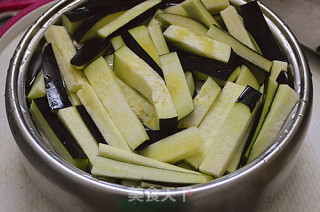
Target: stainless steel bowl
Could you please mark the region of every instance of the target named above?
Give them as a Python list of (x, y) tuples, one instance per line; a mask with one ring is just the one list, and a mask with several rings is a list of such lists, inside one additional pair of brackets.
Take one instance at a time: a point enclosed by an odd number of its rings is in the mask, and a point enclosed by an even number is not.
[[(274, 35), (292, 67), (296, 92), (300, 95), (300, 99), (289, 119), (284, 126), (281, 135), (273, 145), (251, 163), (233, 173), (208, 183), (191, 187), (171, 190), (151, 190), (135, 189), (102, 181), (94, 178), (90, 175), (73, 167), (63, 160), (44, 143), (31, 119), (26, 102), (25, 81), (31, 57), (48, 26), (58, 21), (61, 14), (80, 5), (84, 1), (78, 0), (69, 1), (62, 0), (45, 12), (30, 28), (20, 42), (12, 58), (8, 72), (5, 95), (7, 115), (12, 133), (22, 153), (22, 160), (26, 169), (33, 181), (54, 204), (66, 210), (94, 211), (125, 211), (129, 210), (146, 211), (214, 211), (232, 211), (251, 210), (265, 203), (274, 196), (291, 172), (294, 166), (300, 147), (303, 142), (309, 125), (312, 107), (312, 86), (311, 75), (306, 58), (303, 54), (295, 37), (284, 23), (266, 7), (261, 5), (263, 11)], [(149, 194), (159, 200), (169, 197), (165, 202), (147, 201)], [(240, 0), (232, 0), (233, 5), (239, 5), (246, 2)], [(145, 198), (143, 202), (137, 200), (141, 197)]]

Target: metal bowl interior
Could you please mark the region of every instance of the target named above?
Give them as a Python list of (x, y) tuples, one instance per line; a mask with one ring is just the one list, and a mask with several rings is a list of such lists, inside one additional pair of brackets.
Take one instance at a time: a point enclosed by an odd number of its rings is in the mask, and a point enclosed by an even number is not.
[[(204, 184), (192, 186), (188, 188), (178, 188), (170, 190), (160, 190), (152, 191), (152, 194), (164, 197), (168, 195), (183, 200), (187, 191), (192, 192), (192, 198), (198, 202), (192, 201), (178, 208), (183, 208), (191, 206), (199, 210), (198, 204), (205, 203), (210, 208), (218, 208), (222, 204), (226, 204), (229, 198), (230, 204), (229, 209), (234, 208), (238, 205), (246, 206), (242, 201), (263, 199), (275, 193), (293, 168), (296, 155), (307, 131), (312, 105), (312, 85), (310, 71), (306, 60), (295, 37), (284, 23), (266, 7), (261, 5), (269, 25), (280, 47), (287, 59), (294, 77), (294, 88), (300, 97), (299, 101), (284, 126), (278, 139), (262, 154), (251, 163), (230, 174)], [(80, 0), (69, 1), (63, 0), (58, 2), (41, 16), (29, 29), (20, 42), (12, 58), (7, 77), (6, 92), (6, 107), (8, 120), (14, 137), (26, 160), (27, 171), (36, 180), (43, 174), (49, 181), (39, 182), (39, 187), (43, 190), (49, 187), (48, 182), (59, 187), (59, 191), (56, 191), (55, 197), (62, 190), (72, 196), (78, 196), (74, 193), (82, 191), (93, 192), (88, 200), (99, 205), (103, 205), (102, 200), (93, 199), (105, 194), (109, 199), (108, 204), (112, 200), (127, 199), (129, 193), (146, 197), (150, 191), (142, 189), (136, 189), (103, 181), (93, 177), (89, 174), (77, 169), (66, 162), (48, 147), (39, 134), (36, 127), (33, 123), (27, 106), (25, 90), (25, 85), (29, 64), (33, 54), (44, 34), (48, 26), (57, 22), (61, 14), (74, 8), (84, 2)], [(246, 2), (241, 0), (232, 0), (233, 5), (240, 5)], [(216, 203), (209, 203), (208, 195), (215, 199)], [(236, 193), (228, 196), (226, 192), (231, 189)], [(230, 200), (238, 195), (245, 195), (237, 200)], [(45, 191), (50, 198), (53, 196)], [(118, 208), (114, 204), (111, 208)], [(245, 189), (250, 195), (244, 193)], [(32, 173), (35, 169), (37, 174)], [(258, 191), (259, 185), (262, 190)], [(75, 198), (79, 200), (80, 196)]]

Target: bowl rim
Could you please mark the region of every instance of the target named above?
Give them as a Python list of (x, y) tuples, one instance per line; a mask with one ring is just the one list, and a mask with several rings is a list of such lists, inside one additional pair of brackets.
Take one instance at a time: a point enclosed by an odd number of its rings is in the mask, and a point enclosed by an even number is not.
[[(102, 190), (109, 189), (113, 190), (118, 193), (126, 195), (130, 192), (142, 193), (147, 189), (139, 188), (132, 188), (122, 185), (106, 182), (93, 177), (89, 174), (78, 169), (62, 159), (47, 146), (41, 140), (40, 136), (32, 122), (31, 116), (27, 111), (25, 100), (25, 94), (23, 91), (24, 84), (23, 79), (33, 51), (39, 39), (39, 35), (43, 35), (47, 26), (52, 24), (61, 15), (62, 11), (71, 10), (84, 2), (80, 0), (69, 1), (67, 0), (61, 0), (46, 11), (28, 30), (20, 42), (11, 60), (7, 76), (5, 100), (6, 100), (6, 107), (7, 115), (11, 130), (14, 136), (17, 131), (23, 134), (25, 140), (44, 162), (53, 169), (70, 177), (76, 182), (80, 183), (84, 186), (94, 186)], [(300, 95), (300, 100), (296, 106), (295, 111), (288, 124), (278, 139), (267, 149), (259, 156), (250, 163), (232, 173), (209, 182), (188, 187), (188, 190), (197, 191), (208, 189), (222, 185), (231, 181), (239, 179), (244, 176), (266, 166), (273, 159), (282, 152), (299, 131), (299, 127), (303, 124), (305, 118), (304, 116), (310, 109), (312, 102), (312, 85), (309, 67), (306, 59), (300, 48), (298, 41), (290, 30), (281, 19), (277, 16), (267, 7), (260, 3), (259, 4), (269, 23), (275, 24), (276, 29), (280, 29), (286, 38), (290, 40), (292, 50), (295, 51), (298, 57), (296, 62), (299, 63), (299, 68), (303, 75), (302, 82), (297, 81), (296, 76), (296, 85), (301, 85), (295, 89)], [(188, 191), (184, 188), (176, 188), (174, 189), (163, 189), (152, 193), (159, 195), (179, 195)], [(231, 0), (232, 3), (241, 4), (248, 2), (243, 0)]]

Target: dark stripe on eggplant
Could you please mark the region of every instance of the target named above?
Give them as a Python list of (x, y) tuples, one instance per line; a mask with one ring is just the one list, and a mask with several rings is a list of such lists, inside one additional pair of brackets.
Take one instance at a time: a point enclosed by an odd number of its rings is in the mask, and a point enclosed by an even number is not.
[(51, 43), (45, 47), (43, 57), (43, 69), (44, 79), (47, 96), (48, 102), (51, 109), (51, 110), (55, 110), (64, 108), (72, 106), (72, 105), (65, 87), (65, 85), (58, 66), (52, 47)]
[(78, 105), (80, 106), (76, 106), (76, 107), (84, 122), (91, 133), (97, 142), (100, 143), (107, 144), (107, 143), (96, 125), (87, 111), (83, 105)]
[[(195, 70), (213, 77), (224, 81), (228, 80), (228, 79), (233, 72), (238, 66), (238, 63), (233, 61), (229, 63), (226, 63), (209, 58), (193, 54), (183, 51), (177, 51), (179, 59), (184, 71), (193, 71)], [(232, 58), (236, 57), (234, 52), (232, 50)], [(234, 60), (236, 59), (231, 59)]]
[(130, 29), (145, 23), (147, 23), (148, 20), (152, 18), (157, 9), (159, 9), (161, 1), (160, 3), (154, 6), (148, 10), (137, 16), (127, 23), (106, 37), (107, 40), (111, 38), (120, 35), (121, 37), (123, 32), (124, 33)]
[(77, 8), (76, 10), (68, 12), (65, 12), (64, 14), (70, 21), (71, 22), (76, 22), (82, 20), (83, 20), (90, 17), (91, 14), (89, 9), (82, 7), (81, 8)]
[(82, 38), (98, 21), (111, 14), (110, 12), (110, 8), (109, 10), (106, 10), (100, 11), (96, 13), (83, 22), (77, 29), (74, 33), (73, 36), (74, 39), (78, 42), (80, 42)]
[(280, 84), (289, 84), (289, 76), (287, 72), (287, 71), (282, 70), (279, 74), (276, 80), (277, 83)]
[(270, 60), (279, 60), (284, 61), (285, 59), (281, 52), (279, 47), (276, 42), (268, 25), (258, 4), (257, 1), (252, 1), (240, 6), (245, 27), (248, 31), (253, 37), (258, 45), (264, 56), (265, 57)]
[(88, 63), (104, 53), (107, 49), (112, 48), (111, 42), (104, 39), (100, 38), (97, 37), (89, 40), (84, 43), (84, 44), (76, 54), (70, 61), (71, 64), (76, 66), (80, 66), (88, 64)]
[(248, 85), (236, 101), (236, 103), (242, 103), (248, 106), (251, 112), (252, 113), (260, 99), (262, 94), (260, 92)]
[(154, 70), (164, 79), (164, 76), (161, 68), (160, 67), (153, 59), (140, 45), (134, 38), (130, 33), (129, 31), (125, 31), (121, 36), (126, 46), (131, 49), (134, 53), (142, 59)]
[(148, 146), (156, 142), (165, 138), (181, 131), (185, 129), (174, 128), (176, 129), (162, 130), (154, 130), (146, 129), (146, 131), (150, 139), (144, 142), (135, 149), (135, 151), (139, 151), (142, 150)]
[(87, 157), (76, 141), (58, 118), (56, 114), (51, 111), (49, 107), (47, 98), (45, 97), (41, 97), (43, 98), (38, 98), (33, 100), (49, 125), (58, 138), (68, 151), (72, 157), (72, 158), (77, 159), (87, 159)]
[(247, 163), (247, 158), (245, 157), (245, 153), (246, 153), (250, 145), (256, 130), (257, 130), (258, 125), (260, 120), (264, 105), (266, 100), (269, 83), (269, 77), (267, 77), (264, 81), (264, 88), (262, 96), (262, 100), (257, 111), (257, 113), (255, 117), (254, 118), (252, 126), (247, 140), (243, 150), (241, 158), (240, 157), (239, 167), (241, 167)]
[[(75, 32), (73, 36), (76, 41), (80, 42), (84, 35), (99, 21), (105, 17), (114, 13), (116, 13), (122, 11), (127, 10), (135, 6), (142, 1), (131, 1), (121, 5), (117, 4), (119, 3), (114, 3), (118, 1), (110, 1), (111, 2), (115, 2), (108, 5), (110, 6), (102, 6), (100, 7), (96, 6), (96, 7), (93, 11), (93, 9), (89, 7), (92, 14), (93, 15), (83, 22)], [(105, 1), (108, 2), (110, 2), (109, 1)]]

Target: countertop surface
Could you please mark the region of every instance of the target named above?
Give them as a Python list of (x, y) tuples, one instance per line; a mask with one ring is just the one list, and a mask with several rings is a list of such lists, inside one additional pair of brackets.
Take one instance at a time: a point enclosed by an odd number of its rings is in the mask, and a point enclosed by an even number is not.
[[(57, 207), (42, 195), (40, 191), (33, 185), (20, 160), (19, 155), (19, 151), (10, 132), (6, 117), (4, 97), (5, 75), (10, 59), (17, 44), (24, 32), (26, 28), (46, 7), (45, 5), (29, 15), (16, 24), (14, 30), (9, 30), (10, 36), (0, 39), (0, 60), (1, 64), (0, 87), (0, 165), (0, 211), (58, 211)], [(263, 205), (259, 211), (288, 211), (292, 212), (309, 211), (320, 211), (320, 203), (319, 199), (320, 193), (320, 142), (319, 144), (320, 130), (319, 120), (320, 114), (320, 96), (316, 93), (320, 88), (320, 55), (313, 53), (310, 49), (304, 48), (305, 52), (309, 60), (311, 70), (313, 74), (314, 97), (313, 106), (313, 114), (308, 134), (299, 154), (298, 160), (294, 170), (283, 187), (275, 198), (269, 201), (268, 205)], [(299, 30), (297, 26), (302, 27), (301, 23), (293, 21), (289, 11), (299, 13), (291, 4), (300, 4), (304, 1), (294, 0), (280, 0), (276, 1), (272, 0), (264, 0), (263, 2), (270, 6), (292, 28), (301, 42), (314, 48), (318, 45), (316, 36), (320, 40), (320, 34), (304, 35)], [(310, 5), (301, 5), (305, 8), (309, 8), (312, 13), (319, 10), (314, 9), (317, 5), (320, 10), (320, 2), (309, 0)], [(285, 12), (281, 11), (286, 4), (290, 5)], [(311, 24), (304, 24), (307, 29)], [(317, 23), (320, 27), (320, 17)], [(319, 12), (316, 14), (320, 16)]]

